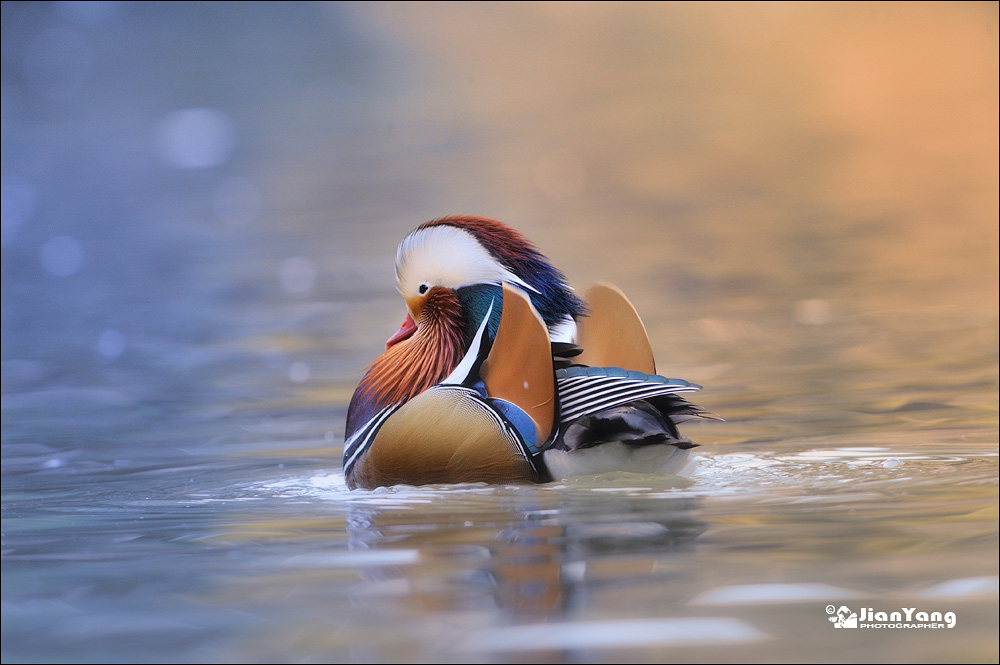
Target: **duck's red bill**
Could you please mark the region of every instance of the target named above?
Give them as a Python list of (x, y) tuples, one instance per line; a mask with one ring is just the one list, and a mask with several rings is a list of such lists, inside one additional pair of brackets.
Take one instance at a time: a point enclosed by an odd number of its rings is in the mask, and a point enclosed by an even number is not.
[(386, 345), (387, 350), (393, 345), (411, 337), (417, 329), (417, 327), (411, 316), (408, 314), (400, 329), (387, 340)]

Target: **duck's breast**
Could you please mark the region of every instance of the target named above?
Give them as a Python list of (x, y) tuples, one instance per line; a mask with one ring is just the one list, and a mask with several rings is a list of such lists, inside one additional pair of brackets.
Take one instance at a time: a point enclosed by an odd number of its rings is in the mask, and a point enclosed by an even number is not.
[(352, 487), (371, 488), (401, 484), (416, 485), (443, 483), (482, 482), (497, 484), (537, 482), (537, 475), (513, 426), (473, 390), (458, 386), (437, 386), (406, 402), (368, 434), (362, 448), (346, 470), (348, 484)]

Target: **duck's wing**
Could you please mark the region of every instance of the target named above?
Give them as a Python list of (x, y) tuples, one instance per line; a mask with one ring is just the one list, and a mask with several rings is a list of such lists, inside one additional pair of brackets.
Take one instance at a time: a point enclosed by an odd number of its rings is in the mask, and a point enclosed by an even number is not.
[(556, 374), (560, 407), (559, 435), (550, 443), (549, 448), (573, 450), (615, 441), (636, 445), (667, 443), (683, 448), (695, 445), (678, 433), (676, 424), (692, 417), (717, 417), (684, 399), (681, 394), (698, 390), (700, 386), (681, 379), (671, 379), (656, 374), (652, 351), (645, 328), (632, 304), (620, 290), (608, 284), (597, 284), (585, 293), (591, 316), (578, 320), (576, 344), (582, 349), (575, 357), (566, 355), (568, 349), (552, 347), (558, 367)]
[(653, 352), (644, 326), (634, 307), (620, 289), (608, 284), (597, 284), (588, 289), (584, 296), (590, 312), (588, 316), (582, 317), (577, 321), (576, 343), (583, 351), (572, 361), (578, 364), (600, 367), (617, 367), (652, 375), (656, 374)]
[(515, 287), (504, 282), (502, 315), (496, 337), (479, 373), (489, 398), (509, 402), (528, 415), (536, 429), (535, 446), (544, 444), (554, 432), (558, 424), (558, 403), (551, 345), (547, 328), (528, 297)]
[(701, 388), (689, 382), (614, 368), (577, 367), (557, 371), (557, 383), (563, 405), (558, 433), (541, 452), (542, 463), (536, 462), (542, 477), (553, 478), (618, 470), (638, 472), (661, 471), (675, 473), (683, 464), (685, 450), (697, 446), (678, 432), (677, 424), (692, 417), (717, 417), (684, 399), (683, 394)]
[[(561, 408), (559, 418), (561, 430), (580, 417), (640, 400), (671, 396), (699, 390), (702, 386), (680, 379), (675, 379), (612, 367), (593, 367), (576, 366), (558, 370), (556, 374)], [(694, 415), (702, 413), (700, 408)]]

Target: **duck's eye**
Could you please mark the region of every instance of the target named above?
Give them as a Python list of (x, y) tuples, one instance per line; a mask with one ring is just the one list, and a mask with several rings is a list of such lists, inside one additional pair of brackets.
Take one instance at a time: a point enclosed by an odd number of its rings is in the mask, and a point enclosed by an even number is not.
[(426, 293), (427, 292), (429, 288), (427, 284), (420, 284), (419, 288), (418, 286), (418, 291), (421, 295)]

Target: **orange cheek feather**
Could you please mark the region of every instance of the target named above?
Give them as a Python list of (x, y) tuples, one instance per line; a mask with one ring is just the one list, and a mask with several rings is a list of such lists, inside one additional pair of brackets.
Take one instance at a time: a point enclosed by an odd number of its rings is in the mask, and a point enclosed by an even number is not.
[[(460, 304), (454, 292), (436, 285), (417, 303), (407, 302), (410, 313), (398, 332), (388, 340), (386, 351), (369, 366), (356, 392), (373, 399), (372, 406), (402, 402), (419, 394), (445, 378), (459, 362), (464, 352), (462, 334), (463, 319)], [(416, 308), (420, 327), (414, 323), (413, 313)]]

